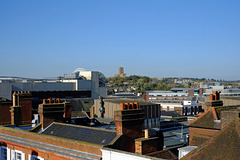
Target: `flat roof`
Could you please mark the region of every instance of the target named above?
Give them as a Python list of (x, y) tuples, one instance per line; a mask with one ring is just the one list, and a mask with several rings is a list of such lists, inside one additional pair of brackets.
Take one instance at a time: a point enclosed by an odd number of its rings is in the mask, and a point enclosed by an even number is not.
[(138, 102), (140, 106), (141, 105), (154, 105), (155, 103), (148, 102), (143, 99), (138, 99), (124, 98), (114, 99), (116, 98), (112, 99), (111, 98), (109, 99), (103, 99), (104, 102), (108, 102), (120, 104), (121, 103), (127, 103)]

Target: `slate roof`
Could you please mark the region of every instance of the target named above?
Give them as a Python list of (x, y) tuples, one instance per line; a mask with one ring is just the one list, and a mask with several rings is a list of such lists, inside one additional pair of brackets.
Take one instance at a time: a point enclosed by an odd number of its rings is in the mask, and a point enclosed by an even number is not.
[(212, 138), (203, 145), (196, 149), (191, 152), (181, 159), (187, 160), (192, 159), (196, 160), (205, 159), (217, 160), (222, 159), (227, 160), (240, 159), (240, 132), (240, 124), (238, 120), (235, 120), (227, 127), (223, 129), (219, 132)]
[(92, 107), (93, 103), (92, 104), (92, 99), (90, 98), (74, 98), (70, 99), (66, 99), (66, 101), (71, 103), (71, 111), (73, 112), (77, 111), (75, 112), (84, 111), (89, 112), (91, 107)]
[(97, 129), (95, 128), (82, 126), (76, 125), (65, 124), (59, 123), (54, 122), (41, 133), (44, 134), (49, 135), (76, 140), (91, 143), (103, 145), (106, 145), (112, 142), (116, 136), (116, 132), (114, 131), (107, 130), (103, 129)]
[(161, 116), (167, 116), (176, 117), (180, 117), (183, 115), (181, 115), (175, 111), (162, 111), (161, 114)]
[(84, 111), (72, 111), (71, 113), (71, 117), (89, 117), (87, 113)]

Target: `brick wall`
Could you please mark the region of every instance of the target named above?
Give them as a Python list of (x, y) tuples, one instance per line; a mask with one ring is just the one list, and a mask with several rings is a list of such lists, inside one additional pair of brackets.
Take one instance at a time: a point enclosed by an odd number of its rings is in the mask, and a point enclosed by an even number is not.
[[(27, 124), (31, 123), (32, 119), (32, 98), (28, 95), (30, 94), (20, 94), (19, 97), (19, 104), (17, 104), (15, 105), (22, 106), (22, 116), (23, 114), (22, 118), (23, 124)], [(14, 104), (11, 102), (3, 102), (1, 103), (0, 104), (0, 125), (9, 124), (11, 124), (11, 120), (10, 107)]]
[(135, 152), (139, 154), (147, 154), (149, 153), (158, 151), (160, 148), (159, 142), (159, 138), (157, 137), (154, 137), (150, 138), (143, 138), (135, 139)]
[(174, 111), (175, 111), (181, 115), (183, 115), (183, 107), (174, 107)]
[[(102, 147), (101, 145), (93, 144), (85, 142), (76, 141), (62, 138), (49, 136), (36, 133), (12, 129), (4, 127), (0, 127), (0, 133), (9, 136), (13, 136), (17, 138), (21, 138), (25, 140), (29, 140), (37, 142), (40, 142), (53, 145), (70, 149), (75, 150), (86, 152), (98, 155), (102, 155), (100, 148)], [(40, 150), (38, 146), (37, 148), (31, 146), (31, 147), (27, 145), (23, 145), (22, 143), (15, 143), (5, 140), (1, 139), (1, 135), (0, 138), (0, 142), (4, 144), (9, 148), (12, 149), (16, 149), (22, 151), (26, 154), (32, 154), (32, 150), (38, 153), (38, 155), (46, 160), (68, 159), (75, 159), (71, 157), (64, 156), (58, 153), (58, 154), (53, 151)], [(68, 152), (71, 153), (71, 151)], [(28, 157), (25, 158), (28, 159)]]
[(10, 107), (12, 104), (12, 102), (4, 102), (0, 103), (0, 125), (9, 124), (11, 124), (11, 118), (10, 111)]
[(59, 160), (59, 159), (63, 160), (72, 159), (71, 157), (64, 157), (56, 153), (48, 151), (44, 151), (39, 149), (30, 147), (25, 145), (21, 145), (16, 143), (14, 143), (7, 141), (2, 141), (3, 144), (4, 142), (7, 146), (6, 147), (11, 150), (15, 150), (20, 151), (24, 153), (25, 153), (25, 160), (28, 160), (29, 155), (34, 155), (38, 156), (42, 158), (44, 158), (44, 160)]
[(219, 100), (212, 100), (214, 101), (206, 102), (206, 108), (207, 110), (211, 107), (223, 106), (223, 101)]
[(20, 95), (19, 106), (22, 106), (22, 116), (23, 114), (22, 118), (23, 124), (27, 124), (31, 123), (32, 119), (32, 98), (28, 96), (25, 96), (21, 97)]
[(57, 122), (65, 122), (63, 121), (68, 120), (70, 123), (71, 115), (71, 106), (69, 102), (65, 102), (63, 103), (54, 103), (40, 104), (38, 110), (38, 111), (40, 118), (40, 123), (42, 124), (42, 128), (44, 128), (48, 126), (48, 125), (54, 121)]
[[(143, 137), (143, 130), (144, 114), (144, 110), (140, 109), (131, 109), (127, 110), (116, 110), (114, 113), (114, 122), (116, 126), (116, 129), (117, 135), (123, 135), (123, 141), (125, 141), (125, 144), (121, 144), (120, 148), (121, 147), (123, 147), (123, 149), (124, 151), (135, 152), (135, 143), (134, 139), (138, 138)], [(123, 105), (124, 104), (120, 105), (123, 106)], [(123, 145), (124, 145), (126, 146), (122, 146)]]

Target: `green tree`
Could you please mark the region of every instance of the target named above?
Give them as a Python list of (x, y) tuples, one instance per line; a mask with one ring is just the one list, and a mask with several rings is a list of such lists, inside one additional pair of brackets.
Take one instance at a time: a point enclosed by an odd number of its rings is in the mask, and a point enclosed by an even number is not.
[(137, 86), (141, 89), (141, 93), (143, 88), (144, 82), (145, 81), (141, 78), (142, 79), (138, 79), (137, 84)]

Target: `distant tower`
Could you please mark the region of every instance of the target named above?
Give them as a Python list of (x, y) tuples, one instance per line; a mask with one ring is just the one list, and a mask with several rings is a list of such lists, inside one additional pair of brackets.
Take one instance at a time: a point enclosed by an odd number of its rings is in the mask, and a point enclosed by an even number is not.
[(119, 75), (123, 74), (124, 72), (124, 67), (119, 67)]
[(113, 76), (118, 77), (124, 77), (122, 78), (126, 77), (126, 74), (124, 72), (124, 67), (119, 67), (119, 74), (116, 74)]

